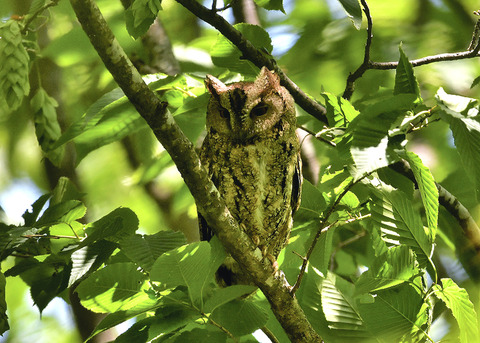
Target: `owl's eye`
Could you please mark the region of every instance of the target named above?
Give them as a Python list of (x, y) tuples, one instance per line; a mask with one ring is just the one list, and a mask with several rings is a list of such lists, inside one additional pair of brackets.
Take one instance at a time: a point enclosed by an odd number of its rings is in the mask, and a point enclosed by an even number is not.
[(229, 119), (230, 118), (230, 114), (228, 110), (222, 107), (220, 107), (219, 110), (220, 116), (225, 119)]
[(265, 115), (268, 111), (268, 105), (262, 102), (259, 102), (250, 112), (250, 116), (251, 118), (258, 117)]

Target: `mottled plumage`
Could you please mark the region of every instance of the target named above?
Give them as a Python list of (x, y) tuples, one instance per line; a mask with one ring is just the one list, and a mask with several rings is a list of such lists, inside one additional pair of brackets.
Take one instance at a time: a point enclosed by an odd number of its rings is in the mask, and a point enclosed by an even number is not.
[[(207, 134), (202, 146), (200, 157), (233, 216), (239, 222), (240, 226), (260, 249), (264, 256), (274, 261), (288, 240), (292, 225), (292, 217), (300, 201), (301, 180), (298, 139), (295, 132), (296, 122), (294, 100), (285, 88), (280, 85), (278, 76), (264, 67), (254, 82), (238, 82), (226, 85), (208, 74), (205, 83), (211, 95), (207, 111)], [(243, 273), (232, 257), (228, 257), (217, 273), (217, 279), (221, 285), (240, 284), (251, 284), (248, 276)], [(202, 240), (210, 240), (213, 233), (200, 216), (200, 234)]]

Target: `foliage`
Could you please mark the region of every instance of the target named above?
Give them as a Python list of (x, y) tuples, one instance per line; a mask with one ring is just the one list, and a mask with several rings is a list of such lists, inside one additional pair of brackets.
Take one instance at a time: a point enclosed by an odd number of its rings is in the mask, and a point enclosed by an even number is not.
[[(324, 102), (328, 123), (323, 123), (298, 106), (298, 125), (318, 139), (312, 142), (316, 157), (322, 162), (318, 185), (305, 180), (290, 242), (277, 261), (311, 325), (326, 342), (436, 342), (443, 337), (472, 343), (478, 335), (476, 284), (479, 277), (471, 272), (479, 257), (467, 258), (470, 245), (459, 239), (465, 221), (473, 218), (465, 212), (455, 222), (452, 208), (439, 206), (454, 200), (440, 197), (440, 187), (447, 187), (473, 213), (477, 212), (480, 193), (480, 104), (474, 90), (447, 83), (448, 66), (435, 75), (432, 69), (417, 72), (407, 54), (429, 53), (439, 31), (455, 51), (455, 32), (464, 30), (460, 22), (445, 23), (446, 8), (433, 6), (432, 25), (445, 25), (440, 29), (417, 28), (427, 33), (400, 44), (398, 54), (384, 44), (397, 37), (407, 4), (393, 3), (387, 14), (380, 1), (369, 1), (374, 22), (378, 15), (378, 38), (371, 56), (398, 60), (394, 74), (373, 70), (357, 81), (354, 99), (339, 97), (347, 74), (360, 65), (365, 37), (361, 35), (363, 1), (338, 1), (355, 24), (351, 27), (342, 19), (333, 19), (324, 2), (254, 1), (261, 8), (288, 13), (281, 19), (273, 12), (259, 12), (266, 28), (244, 23), (233, 25), (261, 55), (295, 76), (300, 86)], [(168, 156), (122, 90), (116, 86), (83, 37), (71, 44), (81, 33), (67, 2), (36, 0), (24, 17), (5, 19), (0, 25), (0, 114), (8, 144), (9, 176), (13, 179), (24, 169), (45, 191), (22, 216), (22, 224), (0, 222), (0, 334), (18, 335), (9, 329), (7, 310), (14, 314), (9, 299), (8, 281), (20, 276), (40, 313), (58, 296), (70, 302), (68, 292), (76, 292), (84, 308), (106, 315), (87, 339), (92, 341), (102, 332), (126, 322), (130, 325), (114, 342), (254, 342), (253, 333), (262, 328), (284, 342), (287, 338), (264, 294), (253, 286), (241, 285), (219, 288), (215, 282), (215, 272), (227, 255), (220, 241), (196, 242), (188, 234), (196, 230), (194, 202)], [(159, 13), (169, 28), (184, 72), (173, 77), (157, 73), (142, 76), (148, 87), (158, 95), (193, 145), (201, 139), (205, 121), (204, 115), (208, 97), (201, 81), (206, 72), (218, 74), (225, 80), (251, 79), (258, 71), (256, 64), (225, 36), (205, 27), (195, 40), (188, 39), (188, 25), (175, 36), (174, 22), (186, 22), (184, 11), (156, 0), (133, 0), (125, 9), (106, 1), (98, 2), (117, 38), (129, 53), (139, 50), (139, 42)], [(73, 168), (49, 187), (39, 159), (17, 146), (36, 135), (37, 150), (47, 168)], [(60, 82), (66, 95), (57, 97), (42, 71), (42, 57), (50, 58), (66, 71)], [(299, 36), (294, 45), (278, 56), (273, 28), (283, 25), (295, 30)], [(52, 27), (52, 41), (43, 46), (35, 31), (45, 25)], [(465, 281), (444, 258), (459, 256), (462, 271), (471, 273)], [(464, 60), (473, 86), (478, 82), (478, 67)], [(423, 158), (420, 147), (427, 146), (434, 159)], [(446, 320), (452, 325), (447, 333), (437, 329)], [(475, 237), (475, 225), (470, 224), (466, 237)], [(404, 163), (410, 174), (394, 167)], [(201, 62), (206, 51), (212, 60)], [(393, 12), (398, 23), (389, 24)], [(155, 199), (154, 183), (161, 195)], [(18, 168), (19, 155), (26, 156)]]

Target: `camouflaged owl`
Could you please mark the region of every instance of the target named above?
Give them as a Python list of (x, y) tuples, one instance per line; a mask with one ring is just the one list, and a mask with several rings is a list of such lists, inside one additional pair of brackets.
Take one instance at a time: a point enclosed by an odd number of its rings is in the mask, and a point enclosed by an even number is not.
[[(276, 259), (280, 251), (287, 243), (293, 222), (292, 217), (299, 205), (302, 178), (299, 151), (299, 143), (296, 133), (296, 118), (293, 98), (281, 84), (278, 76), (264, 67), (254, 82), (238, 82), (226, 85), (213, 76), (207, 75), (205, 82), (207, 90), (212, 94), (208, 104), (206, 123), (207, 133), (201, 149), (200, 157), (210, 176), (226, 203), (231, 213), (255, 245), (259, 247), (264, 256), (276, 264)], [(222, 287), (234, 284), (253, 284), (249, 277), (245, 274), (230, 255), (217, 272), (217, 280)], [(210, 240), (213, 234), (203, 218), (199, 215), (200, 235), (202, 240)]]

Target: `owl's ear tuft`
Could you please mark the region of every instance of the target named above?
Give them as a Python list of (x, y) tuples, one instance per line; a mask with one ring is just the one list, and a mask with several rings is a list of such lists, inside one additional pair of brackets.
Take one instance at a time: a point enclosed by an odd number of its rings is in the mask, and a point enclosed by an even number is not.
[(227, 86), (222, 82), (218, 79), (211, 75), (206, 75), (205, 81), (205, 85), (207, 89), (212, 95), (216, 96), (220, 93), (222, 93), (228, 90)]
[(270, 89), (276, 89), (281, 86), (280, 85), (280, 80), (278, 75), (268, 69), (267, 67), (263, 66), (260, 72), (255, 81), (255, 84), (258, 84), (262, 86), (265, 90)]

